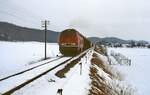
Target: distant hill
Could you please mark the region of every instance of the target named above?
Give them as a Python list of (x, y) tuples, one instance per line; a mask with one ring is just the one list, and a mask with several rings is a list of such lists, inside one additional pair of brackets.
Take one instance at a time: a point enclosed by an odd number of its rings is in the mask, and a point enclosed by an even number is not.
[(94, 43), (98, 42), (102, 42), (115, 43), (124, 43), (125, 44), (129, 42), (127, 40), (123, 40), (115, 37), (106, 37), (104, 38), (92, 37), (87, 38)]
[(119, 38), (113, 37), (97, 38), (99, 37), (89, 37), (88, 39), (94, 43), (98, 42), (109, 43), (114, 43), (125, 44), (129, 44), (134, 41), (136, 43), (141, 43), (148, 44), (148, 42), (147, 41), (139, 40), (141, 41), (131, 40), (124, 40)]
[(88, 37), (89, 40), (94, 43), (101, 41), (102, 41), (102, 38), (96, 37)]
[[(5, 41), (33, 41), (44, 42), (44, 30), (35, 29), (23, 27), (12, 24), (5, 22), (0, 22), (0, 40)], [(146, 41), (142, 41), (128, 40), (124, 40), (114, 37), (107, 37), (103, 38), (95, 37), (89, 37), (88, 39), (94, 43), (98, 42), (109, 43), (114, 43), (127, 44), (133, 42), (133, 41), (137, 43), (139, 42), (142, 43), (149, 43)], [(59, 32), (55, 32), (55, 31), (48, 30), (47, 33), (47, 41), (51, 43), (57, 43), (57, 39), (58, 39)]]
[[(5, 22), (0, 22), (0, 40), (7, 41), (34, 41), (43, 42), (44, 40), (44, 31), (42, 30), (34, 29), (23, 27), (22, 27), (12, 24)], [(47, 41), (52, 43), (56, 43), (57, 41), (57, 37), (58, 39), (59, 32), (55, 32), (55, 31), (48, 30), (47, 35)]]

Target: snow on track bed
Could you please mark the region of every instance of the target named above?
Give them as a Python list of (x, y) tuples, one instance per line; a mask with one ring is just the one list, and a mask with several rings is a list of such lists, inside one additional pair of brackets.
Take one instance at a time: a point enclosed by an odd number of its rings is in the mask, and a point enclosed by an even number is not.
[[(71, 62), (68, 62), (66, 64), (62, 65), (45, 75), (22, 88), (12, 94), (13, 95), (56, 95), (57, 91), (62, 88), (63, 90), (63, 95), (87, 95), (89, 87), (90, 82), (89, 73), (90, 60), (89, 56), (91, 56), (91, 49), (90, 51), (85, 53), (87, 54), (81, 58), (80, 62), (84, 63), (83, 64), (83, 72), (81, 76), (80, 73), (80, 64), (76, 64), (73, 68), (71, 68), (69, 72), (65, 74), (67, 76), (64, 78), (60, 78), (56, 76), (55, 77), (55, 73), (65, 67), (68, 64)], [(69, 61), (77, 59), (74, 56), (74, 58)], [(87, 60), (88, 58), (88, 62)]]
[(37, 79), (46, 74), (50, 71), (60, 66), (61, 65), (65, 64), (66, 62), (75, 60), (84, 54), (89, 50), (91, 49), (89, 49), (79, 55), (73, 58), (71, 58), (72, 60), (71, 59), (70, 61), (70, 57), (67, 57), (61, 58), (55, 61), (50, 64), (46, 64), (41, 66), (29, 71), (19, 75), (9, 78), (0, 82), (0, 85), (2, 85), (0, 89), (0, 94), (5, 95), (9, 95), (13, 93), (26, 85)]
[(0, 86), (0, 92), (2, 95), (8, 91), (21, 84), (24, 83), (29, 80), (39, 75), (47, 70), (49, 70), (51, 68), (55, 67), (61, 63), (71, 58), (69, 57), (66, 57), (59, 59), (55, 61), (50, 64), (47, 64), (34, 69), (30, 71), (29, 71), (17, 76), (15, 76), (6, 80), (1, 81), (0, 84), (1, 88)]
[(10, 75), (6, 77), (0, 78), (0, 82), (1, 81), (5, 80), (14, 76), (16, 76), (31, 70), (36, 68), (47, 64), (56, 60), (60, 59), (62, 57), (57, 57), (59, 58), (54, 58), (53, 60), (51, 59), (45, 60), (41, 62), (34, 63), (34, 65), (33, 65), (28, 68), (14, 74)]

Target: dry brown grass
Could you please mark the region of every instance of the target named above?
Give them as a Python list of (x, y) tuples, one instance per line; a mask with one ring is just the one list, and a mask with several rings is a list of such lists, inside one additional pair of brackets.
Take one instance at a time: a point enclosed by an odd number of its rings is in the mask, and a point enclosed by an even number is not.
[(105, 84), (105, 79), (97, 74), (97, 69), (93, 67), (91, 67), (90, 70), (91, 74), (90, 72), (90, 77), (92, 80), (91, 85), (91, 89), (88, 91), (90, 92), (89, 95), (120, 95), (118, 93), (112, 90), (112, 88)]
[(114, 72), (114, 69), (107, 64), (102, 61), (98, 56), (96, 56), (95, 52), (93, 55), (93, 59), (92, 57), (91, 62), (93, 65), (97, 65), (99, 68), (104, 69), (102, 70), (110, 76), (110, 78), (115, 78), (121, 80), (122, 80), (122, 76), (119, 72), (115, 71), (117, 72)]
[(103, 55), (107, 55), (107, 51), (106, 47), (102, 46), (98, 47), (97, 45), (94, 49), (95, 51)]
[(80, 60), (85, 54), (83, 54), (83, 55), (79, 57), (79, 58), (72, 61), (66, 64), (66, 66), (62, 69), (56, 72), (55, 75), (60, 78), (65, 78), (65, 74), (69, 71), (70, 71), (70, 69), (74, 67)]
[(70, 71), (71, 68), (75, 66), (78, 62), (79, 60), (78, 59), (73, 61), (72, 61), (68, 64), (65, 66), (66, 67), (62, 69), (57, 72), (56, 73), (55, 75), (60, 78), (65, 78), (65, 74), (69, 71)]
[[(89, 90), (89, 94), (87, 95), (134, 95), (133, 92), (134, 92), (132, 88), (131, 87), (127, 85), (128, 86), (121, 85), (121, 80), (120, 75), (122, 75), (118, 72), (114, 74), (113, 72), (114, 72), (112, 68), (107, 64), (102, 61), (96, 54), (93, 54), (93, 58), (91, 60), (92, 66), (91, 64), (90, 70), (90, 74), (89, 74), (91, 81), (92, 79), (91, 84), (91, 89)], [(103, 74), (107, 76), (102, 76), (102, 75), (98, 73), (101, 71), (103, 71), (101, 72), (106, 74)]]

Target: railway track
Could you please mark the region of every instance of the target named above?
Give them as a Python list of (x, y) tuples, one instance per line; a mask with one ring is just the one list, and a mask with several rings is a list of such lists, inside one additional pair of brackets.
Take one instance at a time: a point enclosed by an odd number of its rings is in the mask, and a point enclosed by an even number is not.
[(17, 90), (23, 87), (33, 81), (37, 79), (43, 75), (56, 68), (62, 64), (63, 62), (68, 61), (69, 61), (70, 57), (63, 57), (59, 59), (52, 62), (49, 62), (49, 63), (35, 68), (31, 70), (25, 72), (21, 74), (15, 75), (9, 78), (5, 79), (2, 81), (0, 81), (0, 94), (3, 95), (10, 95)]
[(2, 81), (15, 76), (22, 74), (26, 72), (34, 69), (47, 64), (54, 61), (59, 59), (63, 57), (63, 56), (49, 61), (43, 62), (43, 63), (29, 68), (21, 71), (17, 73), (13, 74), (3, 78), (0, 78), (0, 81)]
[(84, 52), (77, 56), (72, 58), (70, 57), (62, 57), (52, 61), (53, 62), (47, 62), (34, 67), (28, 69), (12, 75), (10, 76), (4, 77), (6, 78), (1, 79), (0, 84), (0, 95), (10, 95), (14, 93), (16, 91), (20, 89), (37, 79), (41, 77), (49, 72), (62, 65), (63, 65), (69, 61), (72, 61), (77, 59), (84, 55), (88, 50), (91, 50), (89, 49), (85, 51)]

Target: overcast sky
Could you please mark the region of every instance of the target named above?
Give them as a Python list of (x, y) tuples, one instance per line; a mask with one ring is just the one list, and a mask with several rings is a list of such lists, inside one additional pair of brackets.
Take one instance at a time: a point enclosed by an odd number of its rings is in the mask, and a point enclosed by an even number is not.
[(51, 21), (50, 22), (49, 29), (57, 31), (61, 31), (67, 28), (75, 28), (83, 34), (87, 36), (108, 37), (114, 36), (117, 37), (125, 39), (146, 40), (150, 41), (150, 0), (0, 0), (0, 20), (5, 21), (14, 22), (12, 23), (18, 24), (22, 26), (32, 27), (36, 28), (40, 28), (41, 20), (47, 19)]

